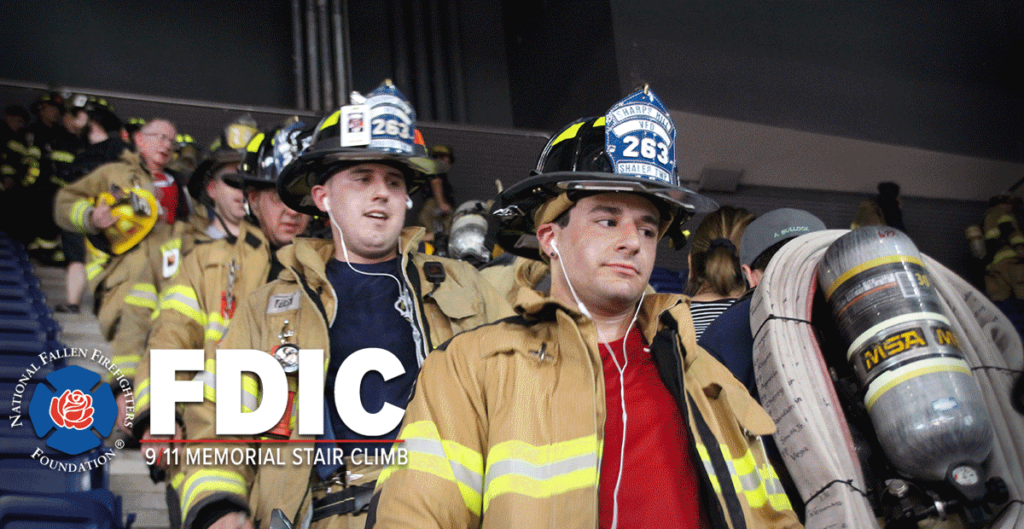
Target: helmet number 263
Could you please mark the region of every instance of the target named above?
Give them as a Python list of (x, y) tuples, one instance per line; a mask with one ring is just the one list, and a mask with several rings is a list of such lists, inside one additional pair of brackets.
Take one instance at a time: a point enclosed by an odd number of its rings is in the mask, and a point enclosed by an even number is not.
[(667, 144), (663, 142), (658, 142), (653, 138), (640, 138), (636, 136), (630, 135), (623, 138), (626, 147), (623, 151), (623, 156), (630, 157), (641, 157), (652, 160), (656, 158), (660, 163), (667, 164), (669, 155), (669, 149)]
[(375, 136), (385, 135), (392, 136), (396, 136), (403, 139), (409, 139), (411, 136), (409, 130), (409, 125), (398, 120), (390, 119), (376, 119), (371, 122), (373, 129), (372, 134)]

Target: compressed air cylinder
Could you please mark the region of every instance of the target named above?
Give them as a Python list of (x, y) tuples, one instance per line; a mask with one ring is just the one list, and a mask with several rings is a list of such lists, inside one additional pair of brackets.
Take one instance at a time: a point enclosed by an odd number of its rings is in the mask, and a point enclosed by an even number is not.
[(980, 390), (960, 348), (960, 342), (940, 304), (940, 300), (915, 245), (904, 233), (889, 227), (871, 226), (853, 231), (836, 240), (827, 250), (818, 267), (818, 278), (842, 337), (848, 345), (847, 357), (864, 390), (864, 401), (885, 454), (897, 469), (908, 476), (930, 480), (944, 480), (951, 466), (960, 463), (982, 463), (990, 451), (993, 435), (990, 418)]
[(487, 249), (485, 241), (488, 228), (486, 216), (487, 208), (483, 202), (473, 200), (460, 205), (454, 213), (449, 241), (449, 255), (453, 258), (469, 262), (475, 266), (479, 266), (488, 262), (491, 254)]

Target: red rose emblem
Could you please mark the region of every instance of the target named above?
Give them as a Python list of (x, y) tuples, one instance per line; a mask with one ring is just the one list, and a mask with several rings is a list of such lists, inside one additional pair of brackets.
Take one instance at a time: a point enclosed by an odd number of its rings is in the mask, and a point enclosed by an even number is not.
[(50, 417), (57, 426), (71, 429), (86, 430), (92, 426), (94, 409), (92, 405), (92, 396), (84, 393), (80, 390), (71, 391), (66, 389), (61, 396), (51, 398)]

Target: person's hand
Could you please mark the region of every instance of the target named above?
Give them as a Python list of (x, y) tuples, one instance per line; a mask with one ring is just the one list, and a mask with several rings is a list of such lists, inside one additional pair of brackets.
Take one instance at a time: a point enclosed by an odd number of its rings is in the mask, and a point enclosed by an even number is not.
[(209, 526), (209, 529), (253, 529), (253, 524), (245, 514), (241, 512), (235, 512), (225, 515)]
[(126, 410), (126, 397), (124, 392), (118, 394), (115, 399), (118, 407), (118, 411), (115, 426), (121, 431), (126, 434), (131, 435), (131, 429), (125, 426)]
[[(172, 443), (144, 443), (143, 451), (151, 449), (155, 450), (158, 460), (163, 451), (171, 448)], [(142, 440), (166, 439), (166, 436), (153, 437), (148, 427), (142, 435)], [(173, 437), (174, 440), (178, 440), (182, 439), (182, 433), (180, 425), (175, 422), (175, 433)]]
[(100, 200), (92, 210), (90, 218), (91, 224), (96, 228), (102, 230), (107, 228), (113, 225), (115, 221), (111, 213), (111, 208), (105, 201)]

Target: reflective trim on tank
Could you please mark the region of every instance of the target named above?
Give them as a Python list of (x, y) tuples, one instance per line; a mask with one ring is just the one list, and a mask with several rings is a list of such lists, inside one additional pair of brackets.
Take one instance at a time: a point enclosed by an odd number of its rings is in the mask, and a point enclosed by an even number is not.
[(865, 405), (870, 414), (872, 408), (879, 398), (894, 387), (910, 379), (932, 373), (945, 372), (956, 372), (971, 376), (971, 370), (966, 361), (960, 358), (941, 357), (935, 358), (921, 359), (912, 363), (890, 370), (883, 372), (868, 385), (864, 400)]
[(919, 322), (923, 323), (930, 319), (944, 324), (948, 327), (951, 323), (944, 315), (936, 313), (928, 313), (926, 312), (901, 315), (883, 321), (869, 328), (858, 336), (852, 343), (848, 349), (847, 353), (847, 357), (851, 362), (855, 353), (862, 349), (864, 345), (870, 341), (875, 341), (878, 335), (898, 325), (910, 322)]

